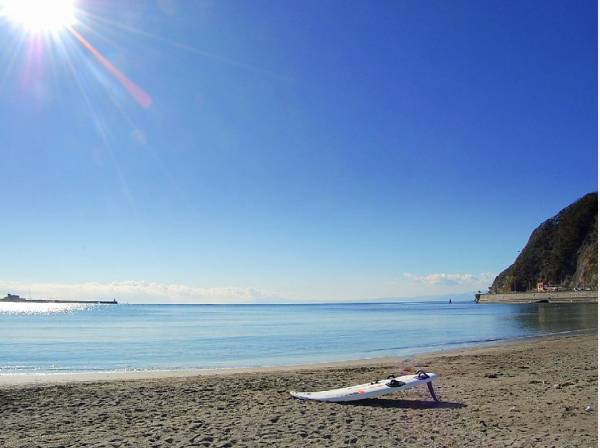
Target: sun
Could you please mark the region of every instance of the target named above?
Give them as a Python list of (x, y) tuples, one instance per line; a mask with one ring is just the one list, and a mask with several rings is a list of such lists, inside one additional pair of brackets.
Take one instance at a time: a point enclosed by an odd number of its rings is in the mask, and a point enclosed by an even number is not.
[(74, 24), (75, 20), (75, 0), (0, 0), (0, 16), (18, 25), (28, 32), (33, 33), (49, 33), (61, 31)]

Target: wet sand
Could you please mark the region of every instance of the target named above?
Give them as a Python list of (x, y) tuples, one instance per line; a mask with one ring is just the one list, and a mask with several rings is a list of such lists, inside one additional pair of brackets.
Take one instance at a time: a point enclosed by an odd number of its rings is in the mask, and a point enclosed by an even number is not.
[[(130, 376), (114, 378), (62, 378), (67, 384), (11, 384), (5, 378), (0, 387), (0, 447), (87, 447), (281, 446), (285, 447), (326, 446), (388, 447), (396, 446), (469, 447), (597, 447), (597, 335), (556, 337), (428, 355), (409, 359), (388, 359), (331, 365), (208, 374), (199, 372), (155, 373), (142, 379)], [(423, 367), (442, 376), (435, 386), (442, 402), (437, 404), (431, 400), (425, 387), (352, 404), (305, 402), (290, 398), (288, 390), (318, 390), (372, 381), (407, 368)], [(91, 379), (96, 382), (70, 382), (74, 380)]]

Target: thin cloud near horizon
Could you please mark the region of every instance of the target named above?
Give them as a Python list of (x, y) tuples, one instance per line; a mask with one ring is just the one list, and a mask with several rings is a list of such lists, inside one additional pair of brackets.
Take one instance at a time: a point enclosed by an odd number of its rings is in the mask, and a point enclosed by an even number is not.
[(432, 296), (437, 295), (464, 293), (486, 287), (493, 278), (491, 273), (474, 274), (466, 273), (457, 274), (435, 273), (424, 275), (404, 273), (401, 281), (392, 282), (398, 290), (403, 285), (403, 293), (390, 293), (369, 297), (295, 297), (289, 294), (281, 294), (267, 289), (250, 287), (200, 287), (174, 283), (166, 283), (138, 280), (132, 280), (108, 282), (83, 282), (77, 283), (0, 281), (0, 288), (9, 293), (18, 294), (23, 297), (63, 299), (67, 300), (88, 299), (116, 299), (122, 302), (133, 303), (196, 303), (235, 304), (283, 301), (288, 302), (302, 302), (323, 300), (340, 301), (372, 300), (394, 297), (400, 299)]
[(408, 279), (420, 283), (432, 285), (444, 285), (449, 286), (468, 285), (484, 283), (490, 283), (494, 278), (494, 274), (490, 272), (483, 273), (476, 274), (468, 273), (438, 273), (423, 275), (417, 275), (410, 273), (404, 273), (403, 276)]

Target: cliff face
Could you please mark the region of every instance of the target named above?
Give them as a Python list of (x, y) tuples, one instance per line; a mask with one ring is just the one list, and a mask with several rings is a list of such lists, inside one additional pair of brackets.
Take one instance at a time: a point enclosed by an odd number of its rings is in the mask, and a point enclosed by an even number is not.
[(491, 292), (525, 291), (535, 287), (538, 281), (569, 288), (588, 287), (597, 289), (598, 279), (597, 275), (598, 251), (598, 193), (590, 193), (562, 210), (557, 215), (541, 224), (531, 235), (527, 244), (513, 264), (497, 276), (491, 287)]

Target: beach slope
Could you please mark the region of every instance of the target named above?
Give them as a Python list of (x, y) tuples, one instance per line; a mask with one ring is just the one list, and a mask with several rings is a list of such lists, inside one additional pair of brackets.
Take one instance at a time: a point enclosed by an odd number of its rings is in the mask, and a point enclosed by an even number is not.
[[(431, 355), (405, 360), (366, 361), (359, 365), (263, 371), (219, 375), (51, 385), (1, 386), (0, 391), (0, 447), (34, 447), (85, 446), (96, 447), (281, 446), (285, 447), (328, 446), (390, 447), (397, 446), (481, 447), (597, 446), (597, 335), (548, 338)], [(290, 397), (288, 390), (317, 390), (366, 382), (399, 372), (402, 367), (424, 367), (442, 376), (435, 386), (443, 403), (433, 404), (425, 388), (349, 404), (303, 402)]]

